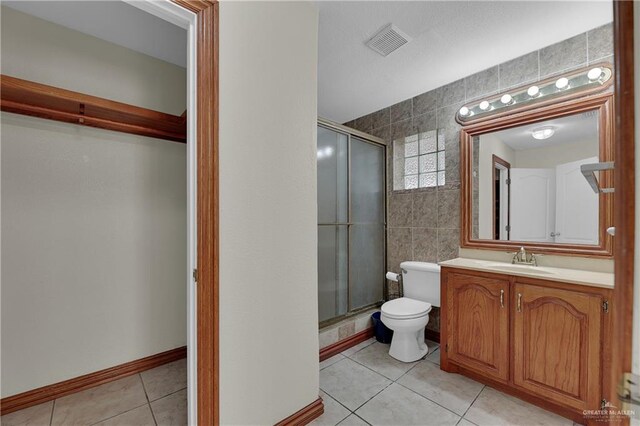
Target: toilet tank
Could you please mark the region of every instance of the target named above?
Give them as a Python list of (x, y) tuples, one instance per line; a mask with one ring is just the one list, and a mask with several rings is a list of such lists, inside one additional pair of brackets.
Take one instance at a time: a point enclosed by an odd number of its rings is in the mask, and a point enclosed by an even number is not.
[(401, 262), (403, 293), (404, 297), (406, 297), (430, 303), (433, 306), (440, 307), (440, 266), (433, 263), (411, 261)]

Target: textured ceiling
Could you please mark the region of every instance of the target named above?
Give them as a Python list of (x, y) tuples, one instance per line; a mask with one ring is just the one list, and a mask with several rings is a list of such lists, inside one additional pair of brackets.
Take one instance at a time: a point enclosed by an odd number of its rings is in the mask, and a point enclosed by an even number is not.
[[(554, 146), (579, 142), (595, 146), (599, 144), (598, 123), (598, 114), (591, 114), (580, 113), (573, 115), (504, 130), (494, 133), (493, 136), (517, 151), (540, 148), (550, 146)], [(551, 125), (555, 130), (554, 135), (547, 139), (541, 140), (537, 140), (532, 137), (532, 130)]]
[[(344, 122), (412, 97), (492, 66), (573, 36), (612, 21), (612, 1), (516, 1), (418, 1), (414, 2), (394, 1), (369, 2), (365, 1), (317, 1), (320, 12), (319, 28), (318, 111), (320, 116), (338, 122)], [(414, 39), (386, 57), (382, 57), (363, 44), (380, 29), (392, 22)]]
[(124, 2), (112, 1), (1, 1), (3, 5), (74, 30), (99, 38), (144, 54), (169, 62), (182, 67), (186, 67), (187, 49), (187, 32), (183, 29)]

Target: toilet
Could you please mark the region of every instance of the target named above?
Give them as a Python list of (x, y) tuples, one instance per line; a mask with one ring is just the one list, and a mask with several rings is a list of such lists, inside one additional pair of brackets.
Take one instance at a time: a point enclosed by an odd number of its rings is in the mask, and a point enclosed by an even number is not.
[(429, 320), (429, 314), (433, 306), (440, 307), (440, 266), (436, 264), (423, 262), (408, 261), (401, 263), (403, 292), (405, 296), (384, 303), (381, 308), (381, 320), (385, 326), (394, 331), (390, 348), (389, 355), (398, 360), (405, 362), (412, 362), (420, 359), (426, 355), (429, 350), (425, 342), (425, 328)]

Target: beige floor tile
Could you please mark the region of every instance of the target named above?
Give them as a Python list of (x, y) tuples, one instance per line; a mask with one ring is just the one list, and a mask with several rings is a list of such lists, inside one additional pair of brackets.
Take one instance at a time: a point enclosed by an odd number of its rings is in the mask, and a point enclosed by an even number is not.
[(342, 354), (338, 354), (336, 355), (331, 357), (321, 362), (320, 363), (320, 369), (326, 368), (327, 367), (345, 358)]
[(311, 422), (310, 425), (319, 426), (335, 426), (352, 413), (328, 395), (321, 391), (320, 394), (323, 400), (324, 406), (324, 411), (323, 415)]
[(96, 426), (155, 426), (155, 422), (149, 405), (145, 403), (145, 405), (106, 420), (95, 425)]
[(440, 365), (440, 350), (439, 348), (429, 354), (426, 358), (426, 360), (427, 360), (434, 363), (438, 365)]
[(57, 399), (54, 408), (52, 425), (83, 425), (92, 424), (120, 414), (147, 403), (147, 401), (139, 375), (134, 375)]
[(371, 337), (373, 338), (371, 338), (352, 347), (342, 352), (341, 354), (347, 357), (349, 357), (354, 354), (358, 352), (360, 350), (376, 342), (375, 338)]
[(457, 426), (476, 426), (475, 424), (463, 418), (464, 419), (461, 419)]
[(516, 424), (521, 426), (540, 425), (563, 425), (572, 426), (571, 421), (518, 399), (497, 391), (489, 387), (485, 387), (464, 417), (468, 420), (478, 425), (483, 426), (513, 425)]
[(388, 379), (349, 359), (346, 358), (320, 371), (320, 388), (350, 410), (354, 410), (371, 398), (391, 383)]
[(349, 415), (346, 419), (339, 423), (339, 426), (368, 426), (369, 424), (356, 415), (354, 414)]
[(44, 403), (5, 415), (0, 418), (0, 424), (3, 426), (35, 426), (50, 425), (51, 417), (54, 401)]
[(423, 426), (436, 425), (456, 425), (460, 417), (406, 388), (394, 383), (388, 387), (355, 412), (356, 414), (372, 425), (391, 425), (398, 426), (419, 425)]
[(185, 389), (150, 403), (151, 407), (158, 426), (187, 426), (187, 390)]
[(426, 343), (429, 349), (429, 353), (431, 354), (432, 353), (439, 348), (440, 344), (434, 341), (428, 340), (430, 339), (425, 339), (425, 343)]
[(375, 371), (392, 380), (396, 380), (417, 364), (416, 362), (406, 363), (399, 361), (391, 357), (388, 353), (390, 345), (375, 342), (371, 345), (359, 351), (351, 356), (352, 359), (362, 364)]
[(401, 378), (398, 383), (437, 403), (450, 410), (462, 416), (467, 410), (484, 387), (484, 385), (466, 377), (456, 374), (448, 373), (440, 370), (439, 366), (431, 362), (423, 361)]
[(150, 402), (176, 392), (187, 387), (187, 360), (185, 358), (142, 372), (141, 375), (146, 393)]

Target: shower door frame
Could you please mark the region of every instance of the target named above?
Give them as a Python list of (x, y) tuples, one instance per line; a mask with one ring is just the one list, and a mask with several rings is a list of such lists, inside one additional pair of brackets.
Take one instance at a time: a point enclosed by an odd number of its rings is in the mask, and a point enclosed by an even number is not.
[[(339, 315), (323, 321), (319, 321), (320, 328), (334, 324), (344, 319), (371, 308), (380, 305), (380, 301), (376, 302), (357, 308), (353, 309), (351, 305), (351, 287), (352, 281), (350, 264), (351, 256), (351, 233), (354, 223), (352, 222), (351, 195), (351, 173), (352, 169), (351, 156), (351, 144), (352, 136), (366, 143), (382, 148), (383, 154), (383, 162), (382, 185), (384, 189), (383, 194), (383, 252), (382, 259), (384, 266), (383, 270), (386, 270), (387, 244), (387, 144), (383, 139), (349, 127), (322, 118), (318, 118), (317, 126), (345, 135), (347, 140), (347, 222), (343, 223), (338, 222), (332, 223), (318, 223), (317, 226), (347, 226), (347, 267), (348, 271), (347, 278), (347, 310), (345, 314)], [(381, 277), (382, 285), (382, 301), (386, 300), (386, 280), (383, 273)]]

